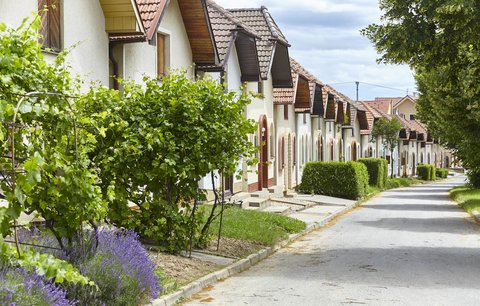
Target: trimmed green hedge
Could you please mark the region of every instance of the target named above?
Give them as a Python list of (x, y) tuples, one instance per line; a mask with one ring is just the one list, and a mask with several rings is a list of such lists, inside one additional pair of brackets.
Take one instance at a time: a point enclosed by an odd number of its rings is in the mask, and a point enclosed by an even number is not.
[(363, 158), (358, 160), (358, 162), (363, 163), (367, 168), (369, 176), (369, 185), (376, 186), (381, 189), (385, 188), (387, 182), (388, 176), (388, 163), (386, 159), (380, 158)]
[(417, 168), (418, 175), (420, 179), (428, 181), (432, 181), (436, 180), (436, 170), (435, 166), (427, 164), (420, 164)]
[(364, 197), (367, 193), (367, 188), (369, 179), (367, 169), (364, 164), (357, 162), (311, 162), (306, 164), (299, 189), (301, 192), (318, 194), (351, 199), (356, 199)]
[(442, 178), (444, 179), (448, 177), (449, 171), (448, 169), (444, 168), (438, 168), (437, 167), (436, 172), (437, 177)]

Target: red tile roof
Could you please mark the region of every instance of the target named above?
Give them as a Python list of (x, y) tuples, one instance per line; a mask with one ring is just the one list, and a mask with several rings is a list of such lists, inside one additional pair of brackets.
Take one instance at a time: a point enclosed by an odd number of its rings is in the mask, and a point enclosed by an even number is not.
[(254, 30), (261, 38), (257, 44), (259, 55), (259, 61), (261, 74), (263, 79), (267, 79), (268, 77), (270, 66), (274, 52), (274, 47), (277, 41), (288, 46), (288, 42), (268, 11), (267, 8), (262, 6), (261, 8), (229, 9), (227, 10), (234, 16)]
[(135, 0), (138, 8), (143, 25), (145, 29), (145, 34), (148, 40), (152, 40), (156, 33), (157, 28), (168, 0)]
[(237, 18), (231, 13), (216, 3), (212, 0), (206, 0), (207, 7), (214, 36), (221, 64), (223, 65), (230, 46), (233, 41), (233, 31), (241, 29), (248, 33), (254, 37), (258, 37), (258, 34), (254, 30)]
[(298, 82), (298, 78), (301, 76), (309, 82), (310, 91), (311, 95), (311, 102), (313, 103), (314, 96), (315, 92), (315, 88), (316, 84), (323, 85), (321, 81), (319, 80), (299, 63), (294, 59), (290, 57), (290, 62), (293, 84), (293, 88), (274, 88), (274, 104), (279, 105), (288, 104), (292, 104), (296, 101), (294, 96), (296, 92)]

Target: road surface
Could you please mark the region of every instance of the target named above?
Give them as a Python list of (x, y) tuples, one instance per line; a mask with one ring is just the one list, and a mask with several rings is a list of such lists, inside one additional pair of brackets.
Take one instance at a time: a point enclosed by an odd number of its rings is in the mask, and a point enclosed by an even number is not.
[(448, 190), (455, 185), (464, 183), (464, 177), (441, 183), (435, 183), (386, 192), (341, 218), (330, 227), (316, 231), (295, 242), (249, 270), (226, 280), (194, 296), (186, 305), (480, 305), (480, 227), (462, 210), (448, 199)]

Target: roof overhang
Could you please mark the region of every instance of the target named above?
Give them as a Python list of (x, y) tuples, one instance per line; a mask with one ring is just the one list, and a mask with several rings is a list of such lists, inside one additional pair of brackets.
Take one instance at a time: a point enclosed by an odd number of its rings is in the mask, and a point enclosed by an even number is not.
[(209, 17), (205, 1), (203, 0), (183, 0), (178, 2), (180, 10), (192, 51), (193, 62), (198, 65), (219, 65), (218, 53), (215, 44)]
[(410, 130), (409, 140), (416, 140), (418, 139), (417, 134), (417, 132), (413, 130), (411, 132)]
[(327, 98), (327, 106), (326, 108), (325, 119), (329, 119), (334, 120), (336, 119), (336, 103), (334, 95), (328, 93)]
[(315, 116), (324, 116), (324, 110), (323, 97), (322, 86), (319, 84), (315, 84), (313, 102), (313, 106), (312, 115)]
[(311, 98), (310, 85), (308, 80), (303, 77), (299, 75), (298, 79), (297, 84), (295, 99), (295, 111), (298, 112), (304, 112), (308, 110), (309, 113), (311, 109)]
[(344, 103), (342, 101), (338, 101), (337, 104), (337, 106), (336, 123), (343, 124), (345, 123), (344, 116), (345, 113), (344, 108)]
[(100, 4), (104, 14), (105, 20), (105, 31), (110, 34), (129, 33), (143, 34), (145, 32), (135, 0), (100, 0)]
[(360, 129), (361, 130), (369, 130), (369, 126), (368, 119), (366, 111), (357, 109), (357, 117), (359, 121)]
[(276, 42), (273, 58), (271, 66), (272, 82), (274, 88), (278, 88), (293, 87), (293, 82), (291, 72), (290, 59), (289, 55), (288, 46), (279, 42)]
[(243, 30), (239, 29), (236, 33), (235, 44), (241, 72), (241, 82), (258, 82), (260, 79), (260, 70), (258, 54), (257, 46), (255, 37)]

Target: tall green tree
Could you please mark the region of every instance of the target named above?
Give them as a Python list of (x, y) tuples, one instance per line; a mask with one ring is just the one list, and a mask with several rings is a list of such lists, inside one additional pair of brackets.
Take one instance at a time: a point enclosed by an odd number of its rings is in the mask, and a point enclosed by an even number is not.
[(395, 118), (389, 120), (385, 118), (381, 118), (375, 122), (372, 133), (372, 137), (374, 140), (380, 138), (382, 139), (382, 146), (390, 152), (391, 160), (390, 162), (391, 166), (391, 177), (393, 178), (394, 171), (394, 167), (393, 158), (394, 151), (398, 145), (399, 139), (399, 133), (402, 126), (399, 120)]
[(215, 169), (227, 175), (233, 174), (241, 157), (248, 159), (253, 155), (255, 148), (248, 140), (248, 135), (254, 132), (256, 124), (245, 118), (243, 111), (250, 101), (246, 95), (238, 95), (232, 92), (225, 93), (222, 85), (208, 78), (193, 82), (181, 71), (165, 77), (160, 81), (146, 77), (144, 86), (123, 82), (123, 93), (102, 88), (91, 92), (84, 101), (84, 112), (91, 118), (89, 124), (97, 124), (97, 146), (91, 157), (100, 171), (101, 185), (105, 196), (110, 202), (109, 219), (118, 225), (134, 229), (143, 236), (160, 244), (168, 251), (186, 250), (192, 230), (196, 231), (199, 219), (191, 209), (197, 202), (205, 199), (205, 192), (199, 189), (199, 181)]
[[(471, 174), (480, 173), (479, 141), (480, 137), (480, 88), (478, 84), (480, 57), (480, 6), (476, 0), (380, 0), (380, 7), (383, 11), (382, 24), (372, 24), (361, 32), (371, 39), (381, 56), (380, 62), (400, 64), (405, 62), (415, 71), (419, 89), (418, 110), (420, 119), (427, 124), (429, 131), (447, 147), (453, 150), (466, 166), (472, 168)], [(471, 178), (471, 182), (480, 182), (480, 179)]]

